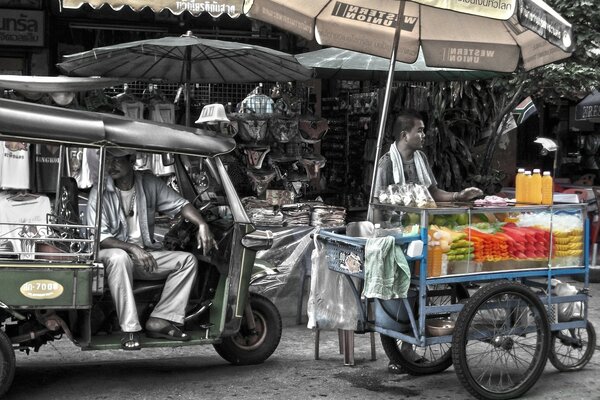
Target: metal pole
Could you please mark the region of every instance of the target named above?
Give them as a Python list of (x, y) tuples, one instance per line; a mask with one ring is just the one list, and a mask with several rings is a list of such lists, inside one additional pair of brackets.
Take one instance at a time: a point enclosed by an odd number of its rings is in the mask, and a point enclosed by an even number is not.
[[(105, 170), (105, 160), (106, 148), (102, 146), (99, 153), (98, 179), (97, 186), (96, 212), (94, 224), (94, 261), (98, 261), (98, 255), (100, 244), (100, 237), (101, 223), (103, 200), (103, 196), (105, 180), (104, 178)], [(86, 224), (89, 226), (93, 221), (86, 221)]]
[(391, 90), (394, 78), (394, 74), (396, 58), (400, 36), (401, 27), (404, 19), (405, 1), (399, 1), (399, 7), (396, 30), (395, 31), (394, 40), (390, 60), (384, 98), (381, 115), (379, 123), (374, 167), (371, 185), (367, 218), (370, 222), (373, 220), (373, 209), (372, 205), (374, 197), (375, 185), (378, 168), (378, 162), (380, 157), (381, 149), (387, 117), (387, 112), (389, 108), (389, 103), (391, 94)]
[(186, 127), (191, 127), (191, 113), (190, 109), (191, 97), (190, 83), (191, 79), (191, 46), (186, 47), (185, 62), (184, 60), (186, 70), (185, 73), (185, 82), (184, 84), (185, 88), (186, 104), (185, 109), (186, 115), (185, 119), (186, 123)]

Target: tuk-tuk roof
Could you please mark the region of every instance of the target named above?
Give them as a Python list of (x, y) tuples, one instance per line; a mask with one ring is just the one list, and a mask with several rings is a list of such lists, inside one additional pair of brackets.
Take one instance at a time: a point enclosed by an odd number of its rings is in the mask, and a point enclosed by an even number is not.
[(23, 92), (26, 91), (43, 93), (62, 92), (79, 92), (105, 88), (119, 85), (131, 81), (131, 79), (110, 78), (100, 77), (77, 77), (55, 76), (0, 75), (0, 88), (5, 89), (11, 89)]
[(0, 140), (18, 139), (34, 141), (38, 140), (59, 143), (70, 143), (83, 146), (115, 146), (131, 148), (142, 151), (170, 152), (189, 155), (212, 156), (228, 153), (235, 148), (235, 140), (204, 130), (143, 120), (135, 120), (110, 114), (76, 110), (5, 99), (0, 99)]

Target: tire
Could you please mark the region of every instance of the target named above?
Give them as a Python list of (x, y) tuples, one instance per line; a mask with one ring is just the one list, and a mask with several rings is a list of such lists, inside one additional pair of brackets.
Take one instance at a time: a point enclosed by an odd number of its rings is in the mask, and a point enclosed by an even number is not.
[[(401, 340), (384, 335), (380, 335), (382, 346), (386, 354), (392, 363), (396, 364), (400, 369), (410, 374), (415, 376), (432, 374), (441, 372), (449, 368), (452, 364), (451, 348), (449, 343), (443, 343), (422, 347), (414, 345), (405, 344)], [(453, 304), (468, 298), (469, 294), (466, 288), (462, 284), (428, 285), (428, 293), (433, 290), (443, 290), (448, 289), (452, 290), (452, 294), (446, 294), (438, 296), (428, 296), (428, 305), (436, 305)], [(433, 317), (439, 317), (443, 315), (436, 315)]]
[(265, 297), (251, 293), (250, 298), (250, 304), (254, 317), (256, 325), (256, 335), (252, 335), (248, 330), (245, 316), (242, 320), (240, 330), (237, 334), (231, 337), (223, 338), (222, 342), (214, 345), (215, 350), (222, 358), (231, 363), (237, 365), (250, 365), (262, 363), (271, 356), (278, 346), (281, 338), (282, 330), (282, 324), (280, 315), (277, 309), (273, 303)]
[(553, 341), (550, 349), (549, 360), (556, 369), (562, 372), (568, 372), (580, 370), (588, 363), (594, 354), (596, 343), (596, 335), (595, 330), (591, 322), (587, 321), (585, 328), (566, 329), (552, 333), (552, 337)]
[(10, 340), (4, 331), (0, 330), (0, 397), (1, 399), (11, 386), (13, 381), (16, 367), (15, 354)]
[(460, 381), (469, 392), (479, 399), (504, 400), (521, 396), (535, 384), (543, 371), (548, 357), (551, 335), (546, 310), (536, 294), (524, 285), (503, 280), (488, 284), (477, 291), (466, 304), (457, 319), (452, 342), (452, 354), (455, 370)]

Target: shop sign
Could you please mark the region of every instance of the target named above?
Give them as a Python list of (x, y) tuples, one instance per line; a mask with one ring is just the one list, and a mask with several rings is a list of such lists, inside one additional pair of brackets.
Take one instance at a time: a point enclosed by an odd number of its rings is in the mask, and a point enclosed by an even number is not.
[(0, 12), (0, 46), (42, 46), (44, 45), (44, 11), (2, 9)]
[(82, 4), (86, 3), (90, 5), (94, 8), (98, 8), (108, 3), (113, 9), (118, 10), (127, 5), (136, 11), (140, 11), (146, 7), (150, 7), (153, 11), (158, 13), (164, 9), (168, 9), (174, 14), (178, 15), (186, 11), (194, 15), (199, 15), (206, 12), (216, 17), (222, 14), (227, 14), (232, 17), (236, 17), (241, 14), (244, 0), (183, 0), (179, 1), (173, 0), (157, 0), (151, 1), (129, 0), (62, 0), (63, 7), (68, 8), (79, 8)]

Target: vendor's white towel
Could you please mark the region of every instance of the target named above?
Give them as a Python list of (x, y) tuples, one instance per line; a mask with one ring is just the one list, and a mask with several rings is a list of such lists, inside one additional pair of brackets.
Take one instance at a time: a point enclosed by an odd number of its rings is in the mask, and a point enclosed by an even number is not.
[[(405, 185), (405, 180), (402, 158), (397, 148), (396, 143), (392, 143), (390, 147), (390, 157), (392, 162), (394, 182), (396, 184)], [(428, 188), (433, 184), (429, 175), (426, 163), (419, 151), (415, 151), (414, 156), (415, 167), (418, 175), (419, 183)]]

